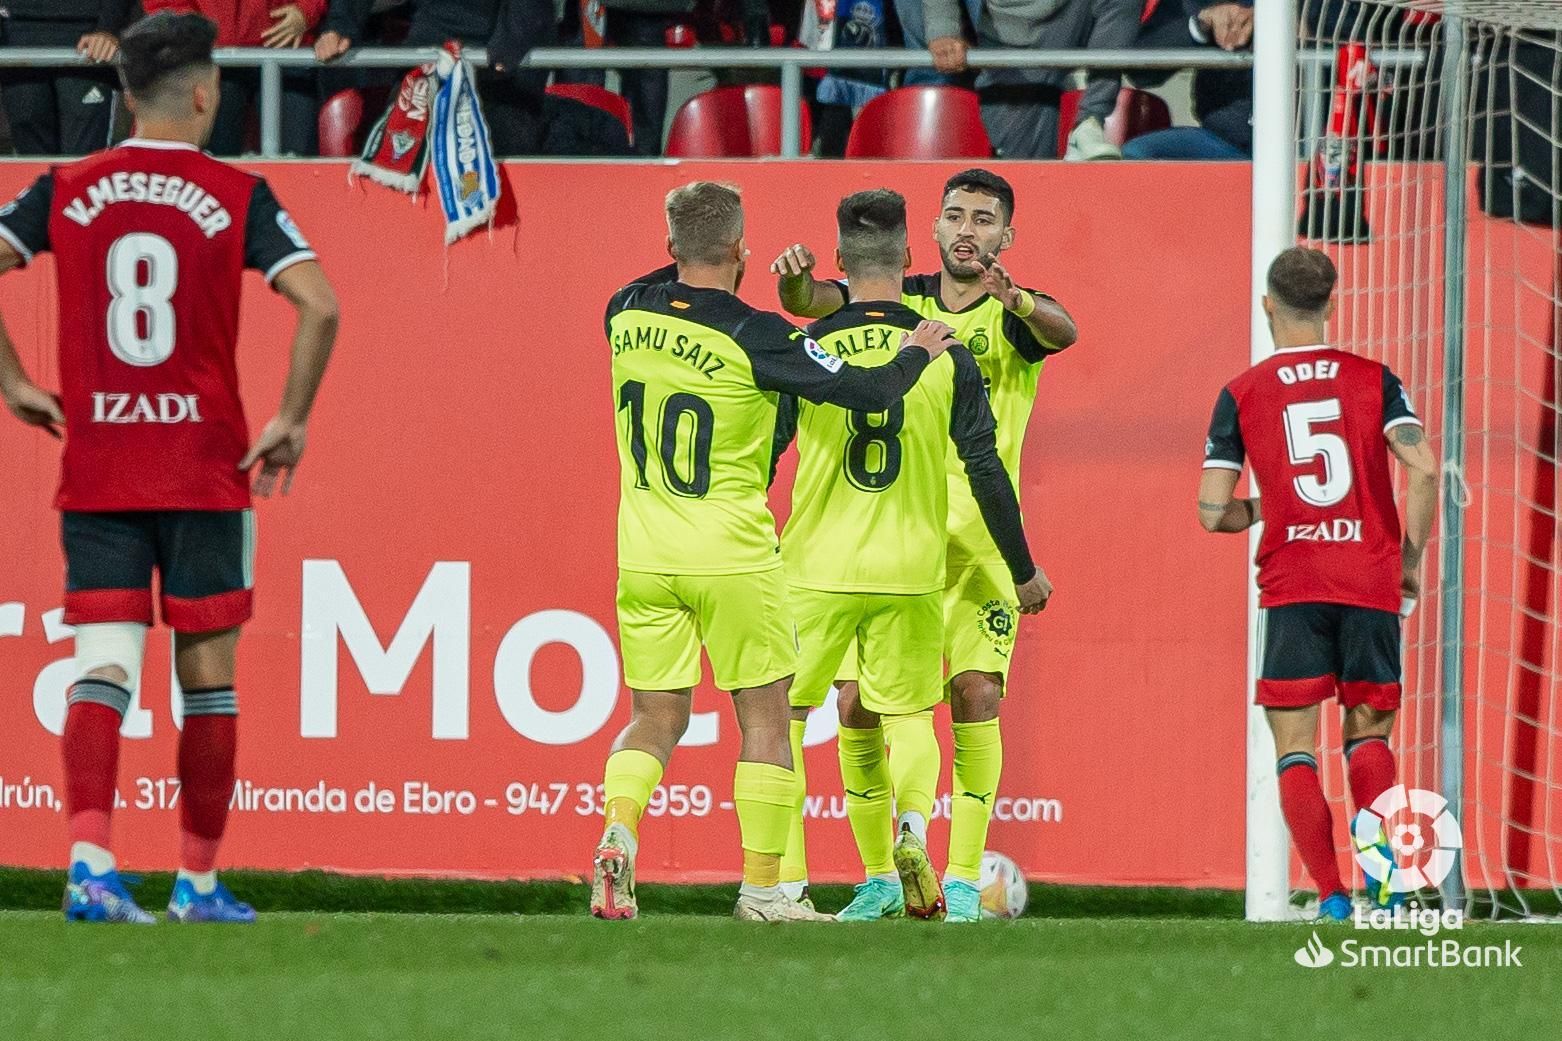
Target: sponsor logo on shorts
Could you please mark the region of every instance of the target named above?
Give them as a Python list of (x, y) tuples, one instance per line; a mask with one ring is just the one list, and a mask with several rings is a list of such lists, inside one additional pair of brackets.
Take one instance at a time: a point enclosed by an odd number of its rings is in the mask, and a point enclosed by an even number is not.
[(197, 394), (139, 394), (95, 392), (93, 396), (93, 422), (115, 424), (151, 423), (166, 424), (202, 422)]
[(1001, 600), (994, 599), (987, 602), (978, 610), (978, 627), (982, 634), (1003, 654), (1007, 654), (1015, 639), (1015, 615), (1013, 606)]

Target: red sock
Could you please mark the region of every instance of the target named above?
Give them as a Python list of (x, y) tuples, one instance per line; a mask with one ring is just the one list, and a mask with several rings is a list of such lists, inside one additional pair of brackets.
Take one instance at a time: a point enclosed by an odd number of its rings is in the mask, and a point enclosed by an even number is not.
[(1344, 891), (1333, 841), (1333, 824), (1331, 811), (1322, 791), (1317, 772), (1316, 759), (1305, 753), (1292, 753), (1281, 758), (1277, 767), (1282, 810), (1295, 845), (1309, 875), (1317, 886), (1321, 899)]
[[(237, 719), (231, 690), (186, 692), (186, 713), (178, 750), (178, 768), (181, 784), (181, 867), (187, 871), (204, 872), (214, 870), (218, 847), (224, 831), (235, 780), (236, 731)], [(190, 714), (192, 699), (201, 698), (224, 706), (222, 714)]]
[(1369, 737), (1346, 743), (1345, 750), (1352, 798), (1357, 812), (1368, 808), (1395, 783), (1395, 758), (1386, 740), (1381, 737)]
[(72, 685), (68, 697), (68, 706), (62, 741), (69, 837), (71, 842), (87, 842), (107, 849), (110, 843), (110, 816), (114, 805), (121, 726), (124, 712), (130, 701), (129, 690), (107, 681), (87, 679)]

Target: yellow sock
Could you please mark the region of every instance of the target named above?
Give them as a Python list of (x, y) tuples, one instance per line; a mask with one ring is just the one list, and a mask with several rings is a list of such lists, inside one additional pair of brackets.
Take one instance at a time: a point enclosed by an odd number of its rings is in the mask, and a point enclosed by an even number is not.
[(787, 844), (780, 863), (780, 881), (785, 882), (806, 882), (808, 878), (804, 829), (803, 800), (806, 796), (806, 773), (804, 763), (803, 738), (806, 727), (805, 720), (790, 720), (789, 733), (798, 798), (796, 806), (791, 818)]
[(636, 749), (623, 749), (610, 754), (604, 770), (605, 825), (622, 824), (638, 839), (638, 824), (653, 791), (663, 775), (663, 765), (653, 755)]
[(947, 875), (975, 882), (979, 880), (981, 860), (986, 844), (989, 821), (1002, 768), (1003, 754), (999, 722), (996, 718), (989, 721), (953, 724), (954, 744), (949, 857)]
[(798, 800), (796, 775), (793, 771), (771, 764), (739, 761), (736, 768), (733, 792), (744, 856), (744, 882), (756, 886), (776, 886), (780, 879), (780, 858), (786, 847), (790, 822)]
[(880, 728), (860, 729), (841, 727), (838, 732), (838, 747), (849, 822), (868, 876), (893, 873), (893, 821), (891, 815), (891, 781), (885, 749), (884, 731)]
[(933, 713), (931, 709), (913, 714), (882, 717), (882, 728), (888, 748), (888, 767), (893, 789), (896, 811), (902, 814), (909, 812), (920, 814), (924, 825), (931, 815), (941, 763), (941, 752), (934, 729)]

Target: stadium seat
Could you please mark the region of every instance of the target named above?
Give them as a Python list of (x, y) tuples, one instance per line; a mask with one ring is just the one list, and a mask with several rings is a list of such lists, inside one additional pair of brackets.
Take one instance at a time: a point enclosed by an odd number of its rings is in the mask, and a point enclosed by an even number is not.
[[(754, 84), (742, 88), (747, 114), (752, 156), (775, 156), (781, 153), (782, 94), (778, 86)], [(802, 151), (806, 153), (812, 140), (811, 114), (806, 102), (799, 102), (799, 135)]]
[[(781, 91), (775, 86), (751, 85), (746, 87), (720, 87), (695, 96), (684, 104), (674, 116), (665, 155), (679, 158), (713, 158), (775, 156), (781, 152)], [(805, 150), (812, 135), (811, 119), (805, 104), (800, 104), (800, 139)]]
[(977, 94), (964, 88), (937, 86), (914, 86), (889, 91), (869, 102), (862, 110), (851, 129), (845, 152), (847, 158), (943, 159), (991, 157), (992, 146), (981, 120)]
[(346, 89), (333, 94), (322, 106), (318, 119), (318, 140), (319, 154), (323, 157), (357, 157), (361, 147), (356, 143), (364, 117), (364, 99), (360, 90)]
[(665, 151), (666, 156), (681, 158), (711, 158), (746, 157), (752, 154), (746, 102), (741, 88), (719, 88), (696, 95), (682, 105), (673, 118)]
[(632, 147), (634, 141), (633, 124), (629, 102), (622, 95), (593, 84), (575, 83), (556, 83), (547, 87), (547, 94), (571, 99), (604, 111), (613, 116), (624, 126)]
[[(1149, 92), (1125, 87), (1120, 91), (1116, 107), (1105, 123), (1106, 140), (1119, 148), (1128, 141), (1151, 132), (1172, 127), (1170, 111), (1165, 101), (1157, 95)], [(1060, 156), (1066, 152), (1068, 138), (1077, 118), (1083, 91), (1073, 90), (1064, 93), (1060, 101), (1059, 140), (1058, 152)]]

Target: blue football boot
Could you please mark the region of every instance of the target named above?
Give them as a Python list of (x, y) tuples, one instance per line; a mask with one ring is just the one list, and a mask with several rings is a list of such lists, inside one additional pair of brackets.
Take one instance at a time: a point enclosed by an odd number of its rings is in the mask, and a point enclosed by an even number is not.
[(187, 924), (201, 923), (252, 924), (256, 919), (256, 913), (251, 906), (237, 900), (220, 880), (211, 894), (199, 894), (190, 880), (181, 878), (176, 881), (168, 908), (168, 921)]
[(137, 905), (117, 871), (111, 870), (101, 875), (94, 875), (84, 862), (75, 862), (70, 868), (62, 908), (67, 921), (103, 922), (137, 924), (155, 924), (155, 918)]

